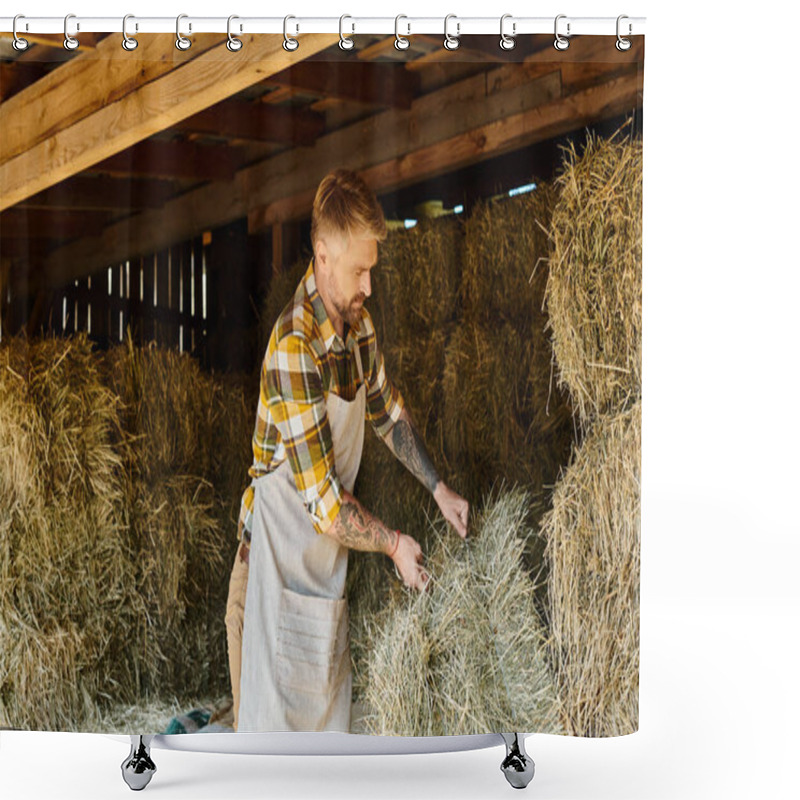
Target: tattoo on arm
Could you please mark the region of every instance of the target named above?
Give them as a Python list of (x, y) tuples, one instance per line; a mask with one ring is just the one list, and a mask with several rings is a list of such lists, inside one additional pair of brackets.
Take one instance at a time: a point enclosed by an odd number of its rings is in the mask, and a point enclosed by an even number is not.
[(344, 546), (363, 551), (386, 552), (395, 546), (396, 536), (394, 531), (389, 529), (378, 519), (367, 512), (353, 496), (346, 496), (342, 503), (339, 513), (327, 532)]
[(403, 414), (387, 435), (386, 440), (397, 457), (421, 483), (433, 494), (439, 479), (439, 477), (423, 442), (421, 437), (413, 425), (410, 416), (404, 410)]

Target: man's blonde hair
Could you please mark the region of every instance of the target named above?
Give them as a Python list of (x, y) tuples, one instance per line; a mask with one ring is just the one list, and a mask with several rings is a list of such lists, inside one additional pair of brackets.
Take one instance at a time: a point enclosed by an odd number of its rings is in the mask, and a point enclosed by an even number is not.
[(341, 168), (335, 170), (324, 177), (318, 187), (312, 209), (311, 226), (312, 248), (316, 249), (316, 240), (328, 234), (339, 235), (346, 239), (352, 236), (374, 238), (378, 241), (384, 241), (387, 235), (386, 223), (383, 210), (374, 193), (360, 176), (353, 171)]

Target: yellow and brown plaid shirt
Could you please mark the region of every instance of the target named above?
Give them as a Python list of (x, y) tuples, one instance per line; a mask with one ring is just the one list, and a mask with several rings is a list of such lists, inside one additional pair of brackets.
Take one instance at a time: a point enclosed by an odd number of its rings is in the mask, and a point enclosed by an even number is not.
[[(358, 328), (352, 328), (345, 323), (344, 338), (337, 335), (316, 288), (313, 258), (291, 301), (281, 313), (272, 331), (261, 369), (260, 391), (252, 443), (254, 459), (247, 473), (254, 479), (276, 469), (287, 457), (290, 461), (296, 486), (308, 510), (313, 526), (318, 533), (324, 533), (335, 519), (341, 506), (342, 487), (335, 468), (331, 434), (326, 411), (326, 396), (331, 392), (345, 400), (354, 400), (360, 384), (354, 348), (359, 347), (367, 395), (366, 417), (379, 435), (385, 435), (399, 418), (404, 406), (402, 396), (387, 375), (370, 314), (363, 305)], [(254, 489), (252, 481), (243, 494), (236, 538), (250, 543)]]

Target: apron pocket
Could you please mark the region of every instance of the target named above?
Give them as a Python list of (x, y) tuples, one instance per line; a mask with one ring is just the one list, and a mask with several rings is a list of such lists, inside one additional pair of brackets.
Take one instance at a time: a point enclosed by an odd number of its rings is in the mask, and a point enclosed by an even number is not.
[(283, 587), (281, 593), (277, 642), (277, 681), (285, 689), (297, 690), (309, 693), (329, 694), (337, 688), (343, 673), (349, 669), (348, 613), (346, 600), (304, 595)]

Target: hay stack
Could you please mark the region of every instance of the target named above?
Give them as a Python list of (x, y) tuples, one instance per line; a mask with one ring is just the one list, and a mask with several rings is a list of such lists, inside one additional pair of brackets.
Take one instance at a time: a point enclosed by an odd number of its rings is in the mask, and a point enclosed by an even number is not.
[(224, 577), (235, 550), (235, 526), (225, 524), (233, 501), (214, 492), (219, 479), (219, 419), (224, 416), (220, 389), (189, 355), (162, 347), (135, 348), (130, 338), (107, 353), (108, 377), (123, 402), (122, 420), (126, 436), (121, 443), (126, 477), (127, 541), (135, 568), (136, 586), (148, 609), (148, 618), (133, 626), (146, 658), (135, 678), (143, 691), (156, 693), (165, 691), (193, 695), (222, 689), (226, 676), (218, 670), (198, 669), (197, 664), (226, 664), (224, 612), (226, 582)]
[(525, 539), (532, 534), (526, 522), (530, 499), (523, 491), (512, 491), (487, 500), (476, 521), (470, 540), (463, 542), (439, 519), (436, 524), (437, 543), (426, 562), (432, 580), (425, 594), (401, 588), (394, 591), (387, 607), (367, 623), (369, 661), (362, 693), (370, 710), (365, 720), (369, 732), (382, 735), (452, 735), (504, 730), (530, 730), (560, 732), (556, 697), (546, 663), (546, 640), (534, 605), (534, 585), (521, 565)]
[(557, 665), (559, 690), (563, 703), (567, 731), (579, 736), (611, 736), (632, 733), (638, 728), (641, 408), (639, 402), (630, 409), (615, 416), (603, 416), (596, 421), (557, 485), (553, 497), (553, 508), (544, 516), (541, 531), (546, 541), (546, 557), (550, 563), (549, 600), (553, 663)]
[(118, 430), (118, 402), (102, 383), (90, 342), (83, 334), (71, 340), (49, 339), (32, 343), (21, 337), (5, 340), (0, 351), (0, 472), (4, 498), (0, 515), (0, 725), (43, 730), (78, 730), (98, 699), (126, 689), (117, 665), (136, 660), (136, 653), (120, 632), (126, 611), (136, 618), (147, 612), (129, 581), (129, 562), (120, 534), (124, 524), (122, 509), (124, 492), (120, 471), (121, 461), (113, 446)]
[(130, 341), (103, 355), (94, 352), (86, 335), (66, 339), (4, 340), (0, 352), (0, 485), (5, 500), (0, 507), (0, 725), (45, 730), (88, 730), (112, 704), (149, 702), (148, 697), (189, 696), (228, 689), (224, 612), (230, 563), (236, 546), (234, 525), (223, 527), (229, 511), (231, 486), (246, 479), (250, 425), (236, 435), (241, 416), (235, 379), (230, 387), (203, 374), (189, 357), (158, 349), (137, 350)]
[(586, 422), (599, 413), (616, 414), (637, 400), (641, 385), (642, 301), (642, 141), (616, 135), (608, 139), (590, 135), (580, 156), (572, 142), (566, 151), (564, 167), (554, 183), (561, 194), (552, 215), (553, 251), (546, 294), (560, 386), (567, 387), (581, 421)]

